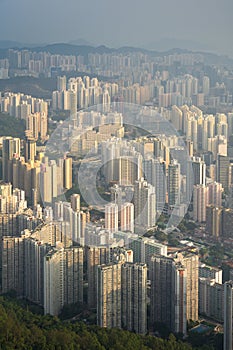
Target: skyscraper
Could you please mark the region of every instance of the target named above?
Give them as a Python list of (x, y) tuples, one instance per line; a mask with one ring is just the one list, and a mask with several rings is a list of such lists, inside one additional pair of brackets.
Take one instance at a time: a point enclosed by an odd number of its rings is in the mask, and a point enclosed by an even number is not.
[[(25, 283), (24, 292), (24, 296), (29, 300), (42, 306), (44, 302), (44, 259), (46, 255), (51, 248), (50, 244), (44, 244), (43, 240), (39, 239), (39, 237), (35, 238), (27, 237), (29, 238), (24, 240), (25, 253), (24, 272)], [(45, 228), (45, 234), (49, 235), (47, 228)]]
[(57, 89), (58, 91), (62, 91), (66, 90), (66, 76), (57, 76)]
[(199, 223), (207, 221), (206, 220), (206, 207), (209, 203), (209, 188), (203, 185), (196, 185), (194, 186), (193, 195), (193, 219)]
[(180, 202), (180, 164), (175, 160), (173, 160), (168, 166), (168, 203), (171, 208)]
[(2, 155), (2, 177), (3, 181), (12, 183), (13, 177), (12, 166), (12, 162), (11, 162), (14, 157), (19, 158), (20, 156), (20, 140), (19, 138), (5, 137), (3, 138)]
[(71, 208), (75, 211), (80, 211), (80, 195), (78, 194), (73, 194), (70, 199), (71, 199)]
[(122, 292), (121, 296), (122, 322), (122, 327), (127, 329), (127, 330), (142, 334), (145, 334), (147, 331), (147, 268), (146, 264), (140, 264), (126, 263), (122, 265), (121, 278), (121, 288)]
[(58, 315), (64, 305), (79, 302), (83, 302), (83, 248), (70, 248), (66, 249), (56, 246), (58, 247), (53, 249), (44, 257), (44, 314)]
[(25, 162), (32, 161), (36, 160), (35, 159), (36, 153), (36, 140), (32, 138), (27, 138), (25, 142), (24, 143)]
[(151, 325), (154, 326), (155, 322), (158, 322), (166, 324), (168, 328), (174, 332), (180, 332), (186, 335), (187, 327), (187, 321), (192, 320), (198, 320), (198, 255), (187, 252), (181, 252), (183, 253), (174, 254), (167, 257), (158, 255), (154, 255), (151, 257), (149, 269), (149, 275), (151, 282)]
[(193, 141), (189, 140), (187, 140), (187, 145), (189, 157), (193, 157)]
[(223, 188), (221, 183), (215, 182), (213, 182), (207, 185), (207, 186), (209, 190), (209, 204), (214, 205), (217, 207), (221, 207), (222, 205), (222, 198)]
[(210, 234), (217, 238), (222, 235), (222, 214), (223, 208), (221, 207), (217, 207), (212, 205), (208, 205), (206, 209), (206, 231)]
[(221, 183), (224, 189), (224, 191), (227, 191), (229, 186), (229, 176), (230, 166), (229, 157), (227, 156), (222, 155), (218, 154), (217, 157), (217, 174), (216, 178), (219, 183)]
[(151, 310), (150, 321), (152, 326), (154, 327), (156, 322), (163, 323), (172, 331), (177, 333), (180, 332), (185, 335), (187, 331), (186, 321), (187, 319), (186, 311), (187, 305), (186, 301), (187, 295), (186, 287), (187, 289), (187, 272), (185, 268), (181, 263), (177, 263), (170, 257), (164, 257), (157, 255), (153, 255), (151, 258), (149, 270), (151, 283)]
[(97, 267), (98, 265), (107, 264), (109, 261), (109, 249), (105, 247), (97, 247), (91, 246), (86, 248), (87, 269), (88, 291), (88, 306), (92, 308), (96, 308), (97, 306)]
[(115, 263), (117, 264), (101, 265), (98, 266), (97, 289), (97, 324), (102, 327), (112, 328), (114, 327), (121, 328), (121, 263)]
[(216, 282), (215, 279), (208, 278), (204, 277), (200, 277), (199, 280), (199, 314), (212, 318), (220, 322), (223, 322), (224, 318), (224, 285)]
[(118, 228), (118, 208), (117, 204), (111, 203), (110, 203), (105, 206), (105, 229), (111, 232), (117, 232)]
[(206, 97), (209, 93), (210, 87), (210, 80), (208, 76), (203, 76), (202, 84), (203, 88), (202, 90), (205, 96), (206, 94)]
[(196, 185), (200, 184), (201, 185), (205, 185), (206, 183), (206, 165), (204, 161), (199, 157), (193, 157), (193, 163), (192, 161), (193, 171), (193, 184)]
[(120, 261), (116, 263), (98, 266), (97, 291), (97, 324), (101, 326), (110, 328), (113, 327), (123, 328), (138, 333), (145, 334), (147, 330), (147, 266), (144, 264), (136, 264)]
[(134, 200), (135, 216), (135, 223), (140, 226), (146, 227), (148, 228), (154, 226), (156, 221), (156, 199), (155, 188), (142, 178), (137, 181), (135, 181), (134, 190)]
[(182, 265), (186, 268), (187, 272), (187, 283), (186, 288), (187, 296), (186, 301), (187, 305), (186, 309), (187, 317), (187, 321), (191, 320), (196, 321), (198, 320), (198, 289), (199, 267), (199, 258), (198, 254), (192, 252), (186, 251), (182, 251), (181, 253), (177, 253), (179, 254), (174, 258), (176, 262), (182, 263)]
[(120, 208), (120, 230), (123, 231), (127, 231), (134, 232), (134, 205), (131, 203), (127, 203), (122, 204)]
[(63, 180), (64, 187), (66, 190), (72, 188), (72, 158), (65, 158), (64, 161), (63, 165), (63, 169), (64, 173), (63, 176), (64, 182)]
[(161, 212), (163, 209), (165, 204), (166, 198), (166, 174), (165, 163), (162, 158), (159, 158), (155, 159), (145, 159), (143, 162), (143, 168), (145, 176), (146, 179), (148, 183), (155, 187), (156, 199), (156, 207), (157, 211)]
[(17, 295), (22, 296), (24, 291), (24, 242), (23, 238), (19, 237), (4, 237), (2, 242), (1, 259), (1, 292), (6, 293), (12, 290), (16, 291)]
[(63, 304), (63, 289), (64, 287), (62, 279), (63, 261), (63, 250), (58, 250), (52, 249), (46, 256), (44, 263), (44, 314), (58, 315), (62, 308)]

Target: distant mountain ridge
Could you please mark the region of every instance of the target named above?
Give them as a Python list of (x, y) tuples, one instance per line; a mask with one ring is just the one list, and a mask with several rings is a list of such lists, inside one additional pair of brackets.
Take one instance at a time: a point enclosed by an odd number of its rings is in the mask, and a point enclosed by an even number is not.
[(162, 52), (158, 51), (145, 49), (134, 47), (128, 46), (117, 48), (110, 48), (104, 45), (96, 47), (84, 45), (76, 45), (61, 43), (54, 43), (56, 44), (51, 44), (44, 46), (38, 47), (34, 47), (33, 50), (38, 52), (41, 51), (46, 51), (52, 54), (77, 55), (81, 55), (85, 57), (90, 53), (108, 54), (113, 53), (120, 54), (120, 53), (124, 54), (136, 52), (141, 52), (153, 56), (162, 56), (167, 55), (187, 53), (191, 53), (202, 54), (205, 58), (206, 64), (229, 64), (233, 65), (233, 59), (226, 56), (222, 56), (212, 53), (197, 51), (192, 51), (187, 49), (175, 48)]
[(130, 46), (125, 46), (118, 48), (113, 48), (102, 45), (96, 47), (89, 45), (75, 45), (68, 43), (54, 43), (43, 46), (33, 47), (33, 51), (39, 52), (44, 51), (48, 52), (52, 54), (76, 55), (83, 55), (85, 56), (90, 53), (108, 54), (113, 53), (124, 53), (124, 54), (136, 52), (141, 52), (150, 55), (157, 56), (161, 56), (169, 54), (180, 53), (191, 53), (191, 51), (186, 49), (174, 48), (170, 50), (163, 52)]
[(69, 41), (68, 44), (75, 45), (79, 46), (78, 45), (93, 46), (97, 46), (92, 43), (84, 39), (80, 38), (77, 38), (79, 39)]
[(177, 47), (193, 51), (214, 52), (216, 51), (214, 47), (208, 46), (202, 43), (191, 40), (179, 39), (171, 37), (164, 37), (159, 40), (145, 44), (139, 46), (147, 49), (151, 49), (155, 48), (159, 51), (166, 51), (170, 49), (172, 47)]
[(233, 65), (233, 60), (227, 56), (211, 53), (199, 51), (192, 51), (187, 49), (175, 48), (161, 52), (162, 51), (150, 50), (143, 48), (134, 47), (128, 46), (117, 48), (111, 48), (104, 45), (99, 46), (95, 47), (90, 45), (76, 45), (69, 43), (56, 43), (44, 45), (26, 45), (12, 41), (8, 41), (0, 40), (0, 58), (7, 57), (7, 52), (9, 48), (19, 49), (17, 50), (27, 49), (32, 50), (36, 52), (44, 51), (53, 54), (73, 55), (77, 56), (80, 55), (86, 58), (89, 53), (108, 54), (114, 53), (119, 54), (121, 53), (124, 54), (136, 52), (141, 52), (153, 56), (161, 56), (173, 54), (192, 53), (198, 53), (203, 55), (205, 59), (205, 63), (210, 64), (220, 64)]

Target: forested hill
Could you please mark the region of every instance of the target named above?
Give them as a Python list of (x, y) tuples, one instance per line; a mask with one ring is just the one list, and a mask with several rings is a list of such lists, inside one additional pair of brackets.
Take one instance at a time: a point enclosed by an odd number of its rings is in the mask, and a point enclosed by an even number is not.
[[(23, 308), (16, 302), (0, 296), (0, 349), (10, 350), (14, 349), (63, 350), (69, 349), (74, 350), (78, 349), (93, 350), (147, 350), (151, 349), (156, 350), (191, 350), (190, 346), (181, 342), (177, 342), (173, 335), (169, 336), (169, 340), (164, 340), (150, 336), (140, 336), (126, 331), (115, 329), (105, 329), (94, 326), (88, 326), (82, 323), (78, 322), (73, 323), (61, 321), (56, 317), (34, 314)], [(211, 349), (205, 346), (201, 349), (206, 350)]]
[(24, 138), (25, 130), (25, 122), (24, 120), (20, 120), (7, 114), (1, 113), (0, 111), (0, 137), (3, 136), (10, 136), (15, 137)]

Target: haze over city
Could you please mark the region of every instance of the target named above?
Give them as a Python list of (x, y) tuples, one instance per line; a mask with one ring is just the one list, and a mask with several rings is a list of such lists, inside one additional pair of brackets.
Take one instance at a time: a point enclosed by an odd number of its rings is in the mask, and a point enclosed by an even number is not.
[(231, 44), (233, 3), (228, 0), (166, 1), (138, 0), (60, 1), (0, 0), (0, 328), (0, 349), (145, 350), (233, 350), (233, 48)]
[(188, 49), (209, 51), (221, 54), (227, 54), (233, 56), (231, 15), (233, 10), (233, 3), (229, 0), (218, 1), (208, 0), (204, 1), (198, 0), (194, 2), (182, 0), (175, 1), (148, 0), (144, 2), (138, 0), (132, 1), (126, 1), (120, 0), (116, 2), (104, 0), (96, 1), (90, 1), (70, 0), (65, 2), (60, 0), (42, 1), (36, 1), (24, 0), (20, 1), (10, 0), (1, 0), (0, 40), (11, 40), (30, 44), (35, 43), (73, 42), (81, 38), (78, 43), (89, 43), (94, 45), (107, 45), (112, 47), (133, 46), (162, 50), (178, 47)]

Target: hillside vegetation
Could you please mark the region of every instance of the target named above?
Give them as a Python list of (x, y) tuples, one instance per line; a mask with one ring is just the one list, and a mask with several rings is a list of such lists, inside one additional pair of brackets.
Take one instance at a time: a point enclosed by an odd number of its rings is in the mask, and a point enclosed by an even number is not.
[(0, 114), (0, 136), (10, 136), (15, 137), (24, 138), (25, 125), (25, 121), (23, 120), (19, 120), (7, 114), (1, 113)]
[[(166, 340), (150, 336), (141, 336), (130, 332), (117, 329), (106, 329), (95, 326), (88, 326), (81, 322), (74, 322), (74, 323), (62, 321), (59, 318), (46, 315), (44, 316), (38, 314), (34, 314), (27, 309), (22, 308), (19, 302), (5, 297), (0, 297), (0, 348), (8, 350), (17, 349), (35, 349), (41, 350), (45, 349), (52, 350), (103, 350), (107, 349), (112, 350), (171, 350), (190, 350), (191, 346), (176, 340), (176, 338), (172, 335)], [(205, 346), (199, 349), (207, 350), (212, 348)]]

